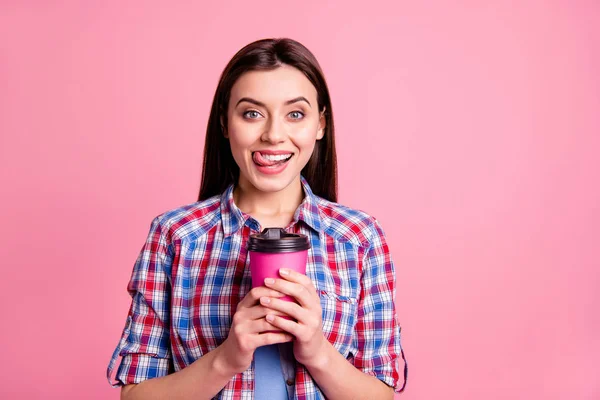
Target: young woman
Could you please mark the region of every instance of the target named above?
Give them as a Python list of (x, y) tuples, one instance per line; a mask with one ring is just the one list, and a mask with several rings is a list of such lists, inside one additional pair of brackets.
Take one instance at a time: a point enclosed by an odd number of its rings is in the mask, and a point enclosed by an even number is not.
[[(317, 60), (302, 44), (289, 39), (268, 39), (251, 43), (238, 52), (223, 71), (213, 102), (206, 135), (202, 181), (198, 201), (159, 215), (152, 222), (148, 238), (134, 266), (128, 288), (132, 301), (123, 334), (108, 367), (108, 379), (115, 387), (122, 386), (122, 399), (392, 399), (395, 391), (402, 391), (404, 380), (399, 377), (399, 359), (404, 359), (395, 309), (395, 271), (381, 226), (371, 215), (338, 204), (334, 124), (329, 91)], [(281, 267), (279, 279), (264, 280), (266, 285), (252, 289), (246, 240), (266, 227), (282, 227), (289, 232), (306, 234), (311, 241), (306, 276)], [(120, 355), (121, 359), (114, 382), (110, 375)], [(294, 297), (296, 302), (279, 300), (284, 294)]]

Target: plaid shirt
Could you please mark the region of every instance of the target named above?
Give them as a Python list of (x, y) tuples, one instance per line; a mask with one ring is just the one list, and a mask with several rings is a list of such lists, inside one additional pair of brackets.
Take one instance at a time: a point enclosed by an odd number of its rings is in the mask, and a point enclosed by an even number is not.
[[(227, 338), (237, 304), (242, 300), (251, 288), (246, 242), (251, 234), (261, 232), (260, 223), (234, 205), (232, 184), (222, 195), (181, 207), (157, 216), (152, 222), (147, 239), (135, 263), (127, 289), (133, 298), (121, 338), (109, 364), (107, 376), (113, 387), (139, 382), (181, 370), (217, 347)], [(319, 294), (322, 308), (322, 330), (327, 339), (356, 368), (379, 379), (400, 392), (403, 388), (399, 375), (399, 360), (404, 358), (400, 341), (400, 331), (395, 312), (395, 272), (383, 231), (377, 220), (362, 212), (328, 201), (313, 194), (306, 180), (301, 177), (305, 197), (286, 231), (308, 235), (312, 246), (308, 255), (307, 272)], [(289, 386), (290, 398), (302, 400), (326, 398), (305, 367), (282, 355), (282, 367)], [(254, 362), (247, 370), (233, 377), (214, 399), (252, 400), (254, 392)], [(122, 357), (114, 381), (111, 376), (118, 357)]]

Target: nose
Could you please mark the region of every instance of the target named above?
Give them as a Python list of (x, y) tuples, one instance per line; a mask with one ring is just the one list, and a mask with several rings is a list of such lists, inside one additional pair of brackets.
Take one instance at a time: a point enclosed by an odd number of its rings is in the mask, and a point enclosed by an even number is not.
[(265, 126), (265, 130), (261, 136), (261, 140), (272, 144), (276, 144), (285, 141), (286, 135), (285, 128), (281, 122), (274, 118), (269, 121)]

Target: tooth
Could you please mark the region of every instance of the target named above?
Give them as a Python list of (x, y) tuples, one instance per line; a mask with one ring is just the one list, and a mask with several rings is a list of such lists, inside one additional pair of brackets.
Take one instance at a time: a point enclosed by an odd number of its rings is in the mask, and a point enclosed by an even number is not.
[(281, 161), (286, 159), (290, 157), (291, 155), (292, 154), (273, 155), (271, 155), (265, 154), (264, 157), (265, 158), (271, 161)]

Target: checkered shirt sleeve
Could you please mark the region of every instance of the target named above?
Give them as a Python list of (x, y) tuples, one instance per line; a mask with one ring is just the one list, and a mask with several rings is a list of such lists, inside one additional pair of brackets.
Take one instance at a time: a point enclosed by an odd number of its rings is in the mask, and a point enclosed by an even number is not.
[(378, 221), (374, 219), (368, 233), (369, 237), (369, 246), (365, 252), (363, 262), (361, 293), (355, 335), (358, 351), (350, 361), (359, 369), (366, 373), (376, 377), (399, 392), (401, 388), (401, 383), (399, 377), (399, 360), (403, 358), (400, 337), (400, 330), (395, 311), (395, 288), (396, 280), (394, 264), (391, 258), (385, 235)]
[[(170, 308), (169, 300), (170, 284), (166, 270), (171, 265), (172, 255), (167, 244), (166, 234), (160, 224), (158, 216), (152, 222), (146, 241), (142, 248), (136, 261), (133, 270), (127, 289), (132, 299), (125, 326), (118, 345), (113, 354), (107, 372), (107, 376), (113, 387), (142, 382), (147, 379), (163, 376), (168, 374), (172, 368), (169, 334)], [(116, 382), (111, 379), (111, 374), (119, 356), (122, 358), (115, 377)]]

